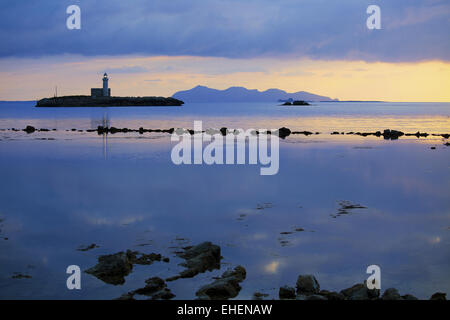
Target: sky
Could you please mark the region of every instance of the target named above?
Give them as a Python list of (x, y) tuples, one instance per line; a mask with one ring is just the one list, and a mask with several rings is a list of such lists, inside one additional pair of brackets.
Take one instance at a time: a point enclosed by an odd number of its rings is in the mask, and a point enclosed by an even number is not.
[[(202, 85), (220, 89), (236, 86), (262, 90), (277, 88), (290, 92), (306, 91), (343, 100), (427, 101), (450, 101), (450, 2), (437, 0), (344, 0), (340, 1), (306, 0), (170, 0), (42, 0), (38, 1), (25, 0), (0, 2), (0, 100), (26, 100), (52, 96), (57, 85), (59, 95), (78, 94), (89, 94), (90, 88), (101, 86), (101, 74), (108, 71), (113, 95), (150, 95), (169, 96), (178, 91)], [(69, 30), (66, 26), (66, 8), (74, 4), (81, 8), (81, 30)], [(366, 25), (367, 6), (377, 4), (381, 10), (381, 29), (369, 30)]]

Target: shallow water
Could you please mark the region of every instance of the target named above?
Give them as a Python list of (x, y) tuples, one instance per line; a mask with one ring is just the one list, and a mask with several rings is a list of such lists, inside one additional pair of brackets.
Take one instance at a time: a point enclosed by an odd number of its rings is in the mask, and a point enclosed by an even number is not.
[[(340, 290), (367, 279), (366, 268), (373, 263), (381, 266), (381, 288), (396, 287), (401, 294), (410, 293), (426, 299), (435, 291), (450, 292), (450, 184), (449, 149), (440, 137), (404, 138), (387, 142), (383, 138), (328, 135), (335, 130), (370, 131), (388, 128), (410, 132), (449, 133), (449, 104), (319, 104), (313, 109), (283, 109), (262, 104), (247, 105), (233, 104), (221, 107), (217, 105), (187, 105), (181, 108), (35, 109), (28, 103), (0, 103), (0, 129), (23, 128), (29, 124), (59, 131), (32, 133), (0, 131), (0, 298), (90, 298), (114, 298), (144, 285), (144, 280), (153, 276), (170, 277), (183, 269), (174, 253), (178, 247), (209, 241), (222, 246), (222, 269), (167, 283), (177, 299), (195, 299), (195, 291), (228, 268), (241, 264), (247, 269), (247, 278), (237, 299), (251, 298), (256, 290), (276, 299), (280, 285), (294, 285), (298, 274), (313, 273), (325, 290)], [(258, 165), (174, 165), (170, 159), (172, 144), (167, 134), (117, 134), (106, 137), (93, 133), (64, 131), (73, 128), (94, 128), (105, 122), (116, 127), (147, 128), (193, 127), (193, 120), (204, 120), (204, 127), (273, 128), (284, 126), (297, 130), (319, 131), (324, 134), (314, 136), (290, 136), (280, 142), (280, 170), (276, 176), (260, 176)], [(66, 290), (66, 266), (76, 264), (83, 270), (96, 265), (98, 255), (114, 253), (127, 249), (160, 253), (171, 258), (171, 263), (157, 262), (150, 266), (135, 266), (124, 285), (108, 285), (88, 274), (82, 274), (82, 291)], [(344, 199), (367, 207), (336, 216)], [(78, 246), (96, 243), (101, 247), (85, 252), (77, 251)], [(31, 279), (12, 279), (15, 272), (30, 275)], [(298, 227), (305, 230), (286, 235)]]
[(311, 106), (281, 106), (269, 103), (250, 103), (208, 104), (204, 103), (188, 104), (181, 107), (152, 107), (76, 108), (34, 108), (34, 102), (0, 102), (0, 128), (23, 128), (29, 124), (38, 127), (64, 129), (92, 129), (106, 122), (115, 127), (125, 127), (137, 129), (141, 126), (148, 128), (162, 128), (179, 127), (192, 128), (194, 120), (202, 120), (205, 127), (257, 128), (278, 128), (282, 126), (288, 127), (294, 130), (305, 130), (327, 132), (347, 130), (358, 131), (374, 131), (388, 128), (408, 132), (448, 133), (450, 126), (450, 103), (331, 103), (317, 103)]

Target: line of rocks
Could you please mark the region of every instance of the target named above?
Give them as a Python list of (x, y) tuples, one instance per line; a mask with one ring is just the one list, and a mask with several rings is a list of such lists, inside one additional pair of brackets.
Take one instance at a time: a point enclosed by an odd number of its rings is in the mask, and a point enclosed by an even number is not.
[(174, 128), (166, 129), (143, 129), (145, 128), (141, 127), (138, 129), (120, 128), (112, 127), (108, 127), (98, 126), (97, 130), (93, 129), (85, 130), (88, 132), (93, 132), (97, 131), (98, 134), (102, 134), (109, 133), (111, 134), (120, 133), (137, 132), (141, 134), (153, 132), (166, 133), (172, 134), (175, 130)]
[[(349, 288), (342, 290), (339, 292), (325, 290), (321, 290), (320, 285), (316, 278), (312, 275), (299, 275), (296, 284), (296, 288), (288, 286), (279, 287), (279, 299), (312, 300), (417, 300), (419, 299), (410, 294), (400, 295), (397, 289), (393, 288), (389, 288), (384, 291), (383, 295), (380, 296), (380, 290), (367, 288), (366, 282), (357, 284)], [(446, 293), (437, 292), (430, 297), (430, 300), (446, 300)]]
[[(356, 135), (364, 137), (371, 136), (379, 137), (383, 136), (387, 140), (396, 140), (400, 137), (405, 136), (414, 136), (418, 138), (431, 136), (442, 137), (446, 139), (450, 138), (450, 134), (429, 134), (424, 132), (406, 133), (396, 130), (386, 129), (382, 133), (381, 131), (371, 132), (342, 132), (334, 131), (329, 134), (334, 135)], [(108, 127), (98, 126), (97, 129), (87, 129), (86, 132), (97, 132), (99, 135), (104, 134), (127, 133), (135, 132), (140, 134), (147, 133), (167, 133), (171, 134), (175, 132), (179, 135), (187, 133), (193, 135), (198, 132), (191, 129), (176, 128), (162, 129), (146, 129), (142, 127), (138, 129)], [(317, 135), (321, 134), (320, 132), (302, 131), (291, 131), (289, 128), (283, 127), (274, 131), (268, 130), (263, 132), (269, 134), (275, 134), (283, 139), (291, 135), (303, 135), (307, 136), (312, 135)], [(22, 129), (11, 128), (9, 129), (0, 129), (0, 131), (10, 130), (13, 131), (22, 131), (30, 134), (36, 132), (40, 132), (57, 131), (57, 129), (47, 129), (43, 128), (37, 129), (34, 127), (29, 125)], [(200, 132), (212, 135), (221, 133), (224, 136), (230, 133), (239, 134), (239, 130), (230, 130), (225, 127), (218, 129), (207, 129)], [(85, 130), (72, 128), (73, 129), (68, 129), (65, 131), (82, 132)], [(253, 130), (252, 133), (256, 135), (263, 133), (257, 130)]]
[[(335, 131), (330, 134), (333, 135), (345, 135), (343, 134), (350, 135), (357, 135), (365, 137), (368, 136), (384, 137), (384, 139), (391, 140), (395, 140), (402, 136), (416, 136), (417, 138), (424, 137), (428, 137), (430, 134), (417, 131), (416, 133), (405, 133), (401, 131), (386, 129), (382, 132), (381, 131), (371, 132), (339, 132)], [(433, 136), (440, 136), (446, 139), (450, 138), (450, 134), (431, 134)]]

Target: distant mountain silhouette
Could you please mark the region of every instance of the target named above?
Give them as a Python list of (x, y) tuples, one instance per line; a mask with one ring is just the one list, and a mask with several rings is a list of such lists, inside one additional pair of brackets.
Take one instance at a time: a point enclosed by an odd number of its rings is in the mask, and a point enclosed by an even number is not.
[(288, 93), (279, 89), (270, 89), (261, 92), (255, 89), (250, 90), (243, 87), (231, 87), (225, 90), (218, 90), (199, 85), (189, 90), (176, 92), (172, 97), (186, 102), (275, 102), (282, 100), (287, 100), (291, 99), (296, 100), (313, 101), (338, 101), (325, 96), (317, 95), (303, 91), (292, 93)]

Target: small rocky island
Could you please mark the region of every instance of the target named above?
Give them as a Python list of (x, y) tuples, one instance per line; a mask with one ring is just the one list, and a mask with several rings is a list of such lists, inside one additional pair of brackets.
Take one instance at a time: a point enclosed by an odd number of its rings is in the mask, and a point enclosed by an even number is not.
[(297, 100), (293, 101), (287, 101), (282, 104), (283, 106), (300, 105), (307, 105), (305, 106), (311, 105), (307, 102), (302, 100)]
[(155, 97), (117, 97), (111, 96), (111, 90), (108, 86), (108, 82), (109, 78), (106, 72), (102, 77), (103, 84), (103, 88), (91, 88), (91, 96), (83, 95), (56, 97), (56, 93), (54, 98), (45, 98), (38, 101), (37, 100), (36, 107), (104, 107), (127, 106), (180, 106), (184, 104), (184, 102), (175, 98)]
[(105, 107), (128, 106), (180, 106), (184, 104), (184, 102), (175, 98), (155, 97), (103, 97), (81, 96), (64, 96), (62, 97), (45, 98), (38, 101), (37, 100), (36, 107)]

